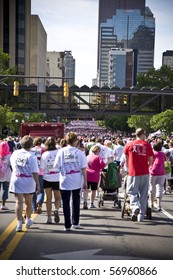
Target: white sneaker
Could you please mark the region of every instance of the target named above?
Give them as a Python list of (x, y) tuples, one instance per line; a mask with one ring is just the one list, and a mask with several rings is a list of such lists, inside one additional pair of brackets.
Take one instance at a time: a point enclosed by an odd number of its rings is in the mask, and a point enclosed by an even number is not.
[(80, 224), (76, 225), (72, 225), (72, 228), (75, 229), (82, 229), (82, 226), (81, 228)]
[(96, 207), (92, 202), (89, 207), (91, 209), (97, 208)]
[(52, 218), (50, 217), (48, 217), (45, 222), (47, 224), (52, 224)]
[(66, 232), (71, 231), (71, 228), (65, 228), (64, 226), (64, 231), (68, 231)]
[(3, 206), (2, 204), (1, 209), (2, 210), (9, 210), (7, 206)]
[(21, 232), (22, 230), (22, 220), (19, 220), (16, 228), (16, 232)]
[(26, 222), (26, 227), (29, 228), (31, 228), (29, 227), (33, 224), (33, 220), (30, 218), (31, 219), (27, 219)]

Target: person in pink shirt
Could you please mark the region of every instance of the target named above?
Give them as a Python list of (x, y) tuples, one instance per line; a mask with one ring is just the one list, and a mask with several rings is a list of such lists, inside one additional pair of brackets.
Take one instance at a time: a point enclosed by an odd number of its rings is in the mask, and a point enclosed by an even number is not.
[(102, 169), (106, 166), (106, 164), (103, 159), (99, 156), (100, 151), (100, 147), (96, 145), (95, 145), (92, 150), (92, 154), (91, 152), (87, 157), (87, 159), (88, 167), (86, 168), (87, 176), (87, 188), (88, 189), (84, 190), (84, 202), (83, 209), (88, 209), (87, 202), (88, 194), (88, 190), (91, 189), (90, 204), (89, 208), (96, 208), (94, 204), (96, 193), (97, 188), (100, 177), (100, 173)]
[(161, 202), (164, 188), (164, 184), (166, 176), (165, 171), (165, 166), (164, 164), (167, 159), (167, 158), (164, 152), (160, 151), (162, 150), (162, 143), (159, 141), (153, 145), (154, 155), (152, 163), (149, 169), (150, 175), (150, 181), (149, 179), (150, 187), (150, 191), (151, 207), (153, 207), (153, 205), (155, 197), (157, 198), (157, 207), (158, 211), (161, 211)]

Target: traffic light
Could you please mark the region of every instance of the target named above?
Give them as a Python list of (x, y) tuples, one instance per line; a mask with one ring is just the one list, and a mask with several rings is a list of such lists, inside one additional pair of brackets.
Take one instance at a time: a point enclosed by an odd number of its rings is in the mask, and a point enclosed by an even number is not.
[(124, 95), (123, 98), (123, 104), (125, 104), (126, 106), (127, 102), (127, 95)]
[(97, 102), (100, 103), (101, 103), (102, 99), (101, 94), (98, 93), (97, 96)]
[(64, 82), (64, 97), (68, 97), (69, 95), (69, 83), (68, 82)]
[(16, 96), (20, 95), (19, 94), (19, 82), (18, 81), (14, 81), (13, 91), (13, 95)]

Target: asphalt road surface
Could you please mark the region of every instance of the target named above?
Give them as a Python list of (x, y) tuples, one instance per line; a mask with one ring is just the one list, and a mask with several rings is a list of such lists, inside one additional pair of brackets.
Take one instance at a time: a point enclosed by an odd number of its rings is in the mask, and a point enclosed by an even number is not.
[[(42, 215), (33, 214), (34, 223), (29, 229), (23, 228), (23, 232), (18, 233), (15, 231), (16, 225), (16, 220), (14, 211), (15, 203), (13, 195), (11, 193), (7, 204), (11, 211), (0, 211), (0, 260), (125, 260), (173, 260), (173, 193), (164, 195), (162, 205), (163, 209), (160, 213), (155, 209), (152, 210), (152, 219), (146, 219), (142, 222), (135, 222), (131, 221), (131, 216), (125, 215), (122, 219), (121, 209), (114, 205), (114, 202), (110, 200), (105, 200), (103, 206), (98, 207), (98, 197), (96, 204), (97, 208), (93, 209), (83, 210), (82, 200), (81, 203), (81, 214), (80, 223), (83, 229), (74, 229), (69, 232), (64, 232), (64, 219), (61, 207), (60, 210), (60, 220), (59, 224), (45, 224), (46, 216), (45, 205), (44, 203)], [(123, 206), (124, 201), (122, 192), (119, 198)]]

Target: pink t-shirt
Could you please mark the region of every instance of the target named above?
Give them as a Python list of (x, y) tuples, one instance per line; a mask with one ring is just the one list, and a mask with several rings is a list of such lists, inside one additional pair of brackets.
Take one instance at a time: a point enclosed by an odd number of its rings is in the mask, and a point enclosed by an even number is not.
[(152, 164), (149, 169), (150, 174), (153, 176), (161, 176), (165, 175), (165, 168), (164, 163), (167, 159), (165, 153), (161, 151), (154, 151), (154, 155)]
[(96, 155), (92, 153), (88, 155), (87, 158), (88, 167), (86, 168), (87, 174), (87, 181), (90, 182), (94, 182), (98, 183), (99, 182), (100, 174), (101, 171), (105, 166), (106, 165), (104, 161), (99, 155)]

